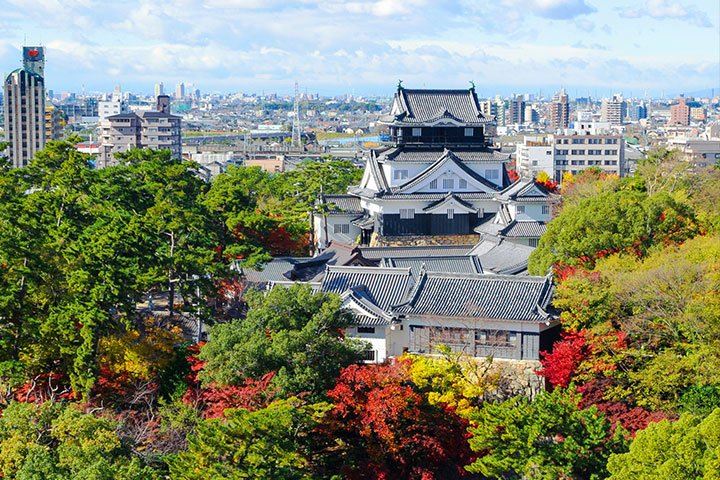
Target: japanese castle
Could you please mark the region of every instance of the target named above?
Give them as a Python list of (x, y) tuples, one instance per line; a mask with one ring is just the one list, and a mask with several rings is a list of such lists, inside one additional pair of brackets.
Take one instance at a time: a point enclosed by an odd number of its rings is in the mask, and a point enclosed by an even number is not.
[(475, 90), (414, 90), (397, 87), (390, 114), (379, 117), (379, 123), (388, 127), (392, 146), (371, 150), (367, 156), (365, 170), (360, 185), (351, 187), (346, 195), (329, 195), (324, 198), (325, 205), (335, 206), (324, 215), (316, 215), (314, 219), (319, 248), (324, 248), (331, 242), (372, 246), (475, 244), (483, 238), (493, 237), (535, 247), (551, 216), (552, 194), (531, 179), (521, 179), (511, 183), (507, 168), (509, 156), (492, 148), (485, 128), (495, 120), (481, 113)]
[(388, 127), (393, 146), (370, 150), (361, 182), (342, 195), (326, 195), (321, 201), (326, 210), (312, 218), (321, 253), (311, 258), (276, 258), (261, 270), (242, 269), (248, 282), (260, 288), (273, 288), (298, 282), (308, 283), (316, 290), (340, 294), (344, 307), (354, 312), (355, 322), (346, 332), (369, 343), (366, 362), (378, 362), (407, 353), (433, 353), (438, 343), (475, 357), (489, 356), (510, 361), (530, 362), (533, 372), (541, 351), (550, 349), (559, 332), (559, 319), (551, 304), (554, 290), (552, 276), (527, 276), (527, 260), (549, 222), (555, 197), (532, 179), (511, 180), (507, 166), (508, 156), (491, 147), (486, 128), (494, 120), (481, 113), (475, 90), (409, 90), (399, 86), (390, 113), (378, 120)]

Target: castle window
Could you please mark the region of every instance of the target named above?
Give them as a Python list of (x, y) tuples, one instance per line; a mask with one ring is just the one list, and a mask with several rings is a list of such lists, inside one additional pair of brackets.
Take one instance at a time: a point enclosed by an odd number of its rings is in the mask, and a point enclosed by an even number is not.
[(418, 137), (422, 136), (422, 128), (412, 128), (412, 136), (417, 137)]
[(408, 170), (395, 170), (393, 174), (395, 180), (400, 180), (409, 178), (408, 177)]
[(465, 128), (464, 130), (464, 134), (466, 137), (470, 137), (474, 136), (474, 129), (472, 128)]
[(447, 218), (449, 219), (453, 219), (454, 217), (454, 209), (450, 208), (448, 209), (447, 210)]
[(414, 219), (414, 214), (415, 210), (413, 209), (400, 209), (400, 219)]
[(430, 182), (429, 187), (432, 190), (436, 190), (437, 188), (437, 179), (435, 179)]
[(443, 179), (443, 188), (446, 189), (453, 189), (454, 187), (454, 179)]

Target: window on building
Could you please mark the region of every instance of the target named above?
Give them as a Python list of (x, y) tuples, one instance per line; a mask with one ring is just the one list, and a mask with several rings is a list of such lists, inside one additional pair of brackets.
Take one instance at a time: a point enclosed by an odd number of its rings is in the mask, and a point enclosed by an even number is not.
[(516, 208), (516, 213), (521, 214), (521, 213), (525, 213), (525, 206), (523, 205), (517, 205)]
[(477, 210), (478, 218), (480, 218), (484, 217), (484, 209), (482, 208), (480, 208)]
[(583, 144), (585, 143), (585, 139), (583, 138), (573, 138), (572, 140), (572, 144)]
[(485, 178), (490, 179), (499, 179), (499, 171), (495, 169), (486, 169), (485, 172)]
[(607, 144), (617, 144), (617, 139), (616, 139), (609, 138), (605, 140), (606, 145)]
[(474, 136), (474, 129), (472, 128), (465, 128), (464, 130), (464, 134), (466, 137), (470, 137)]
[(548, 205), (543, 205), (542, 208), (542, 214), (545, 215), (549, 215), (550, 213), (550, 206)]
[(334, 233), (337, 234), (349, 234), (349, 224), (334, 224)]
[(464, 179), (460, 179), (459, 182), (459, 188), (462, 189), (466, 189), (467, 187), (467, 181)]
[(393, 178), (396, 180), (408, 179), (408, 170), (395, 170), (393, 174)]
[(373, 350), (368, 350), (364, 351), (364, 361), (369, 362), (374, 362), (375, 360), (375, 351)]
[(400, 209), (400, 219), (414, 219), (414, 215), (415, 211), (414, 209)]
[(436, 190), (437, 188), (437, 179), (435, 179), (430, 182), (429, 187), (432, 190)]
[(375, 328), (373, 327), (359, 327), (361, 326), (357, 327), (357, 332), (359, 333), (374, 334), (375, 332)]
[(539, 243), (539, 239), (534, 238), (530, 238), (528, 242), (530, 247), (537, 247)]
[(422, 136), (422, 128), (412, 128), (412, 136), (417, 137), (418, 137)]
[(449, 190), (454, 188), (454, 179), (443, 179), (443, 189)]
[(453, 219), (454, 217), (454, 209), (450, 208), (448, 208), (447, 211), (447, 218), (449, 219)]

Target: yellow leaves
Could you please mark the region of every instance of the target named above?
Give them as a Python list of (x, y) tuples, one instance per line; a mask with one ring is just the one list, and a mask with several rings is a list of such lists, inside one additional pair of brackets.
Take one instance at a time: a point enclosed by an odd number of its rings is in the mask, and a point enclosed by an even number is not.
[(501, 378), (500, 372), (492, 369), (492, 359), (480, 359), (461, 354), (455, 353), (446, 348), (438, 348), (442, 355), (432, 357), (407, 355), (412, 361), (409, 370), (410, 378), (418, 388), (427, 392), (429, 404), (446, 404), (455, 408), (458, 414), (465, 417), (475, 409), (479, 399), (489, 391), (494, 389), (499, 385)]
[(99, 341), (100, 361), (101, 365), (118, 375), (128, 374), (130, 378), (150, 379), (155, 374), (167, 366), (173, 357), (173, 346), (183, 341), (181, 330), (176, 326), (168, 327), (156, 324), (153, 318), (148, 317), (143, 319), (141, 331), (134, 329), (128, 329), (123, 334), (104, 337)]

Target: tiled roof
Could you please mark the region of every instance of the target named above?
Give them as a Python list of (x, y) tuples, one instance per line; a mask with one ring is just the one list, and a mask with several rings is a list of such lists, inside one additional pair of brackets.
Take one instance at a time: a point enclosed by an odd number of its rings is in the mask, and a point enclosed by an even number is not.
[(411, 277), (409, 268), (347, 267), (329, 266), (326, 271), (321, 290), (341, 294), (354, 287), (365, 286), (369, 300), (383, 310), (388, 311), (391, 306), (405, 301), (411, 285)]
[(551, 194), (546, 188), (533, 180), (524, 179), (520, 179), (509, 186), (498, 194), (498, 198), (504, 200), (509, 200), (515, 202), (540, 202), (547, 201)]
[(343, 301), (346, 306), (349, 300), (354, 303), (354, 308), (351, 308), (355, 316), (355, 320), (354, 324), (358, 326), (386, 326), (392, 324), (392, 316), (388, 313), (381, 309), (373, 302), (367, 289), (365, 286), (356, 286), (345, 291), (342, 296)]
[(418, 246), (396, 247), (359, 247), (360, 251), (363, 257), (372, 261), (379, 261), (383, 258), (392, 258), (396, 259), (400, 258), (417, 257), (457, 256), (466, 255), (475, 245), (449, 245), (447, 246)]
[(524, 238), (536, 238), (541, 236), (546, 232), (547, 228), (546, 224), (544, 222), (534, 221), (514, 221), (498, 232), (498, 235), (505, 237)]
[(341, 214), (348, 215), (346, 214), (360, 215), (364, 212), (360, 204), (360, 199), (358, 196), (346, 194), (334, 194), (332, 195), (324, 195), (324, 203), (328, 204), (332, 204), (336, 206), (338, 210), (328, 210), (328, 215)]
[(460, 205), (468, 209), (474, 213), (478, 212), (472, 205), (466, 202), (460, 198), (455, 194), (449, 191), (442, 199), (432, 203), (426, 207), (423, 208), (423, 211), (429, 211), (433, 209), (446, 203), (450, 203), (453, 201), (457, 202)]
[(480, 261), (475, 256), (463, 255), (458, 255), (454, 256), (416, 257), (383, 258), (380, 263), (381, 267), (410, 268), (414, 278), (419, 278), (422, 269), (429, 272), (458, 273), (483, 273)]
[(532, 247), (511, 242), (505, 239), (494, 237), (489, 237), (482, 240), (467, 254), (477, 257), (483, 267), (485, 273), (491, 273), (516, 275), (527, 271), (528, 259), (535, 247)]
[(400, 113), (394, 116), (395, 122), (408, 123), (424, 123), (447, 118), (456, 120), (462, 123), (471, 123), (480, 124), (492, 121), (480, 112), (474, 90), (415, 90), (400, 88), (396, 93), (394, 103), (400, 107)]
[[(433, 201), (443, 200), (447, 194), (445, 193), (400, 193), (396, 194), (378, 195), (378, 198), (385, 200), (410, 200)], [(478, 192), (454, 192), (453, 194), (457, 197), (464, 200), (476, 200), (493, 199), (493, 193)]]
[(501, 320), (540, 322), (546, 321), (550, 316), (547, 310), (553, 293), (552, 277), (523, 277), (500, 275), (481, 275), (449, 273), (428, 273), (421, 274), (411, 299), (407, 304), (394, 308), (392, 312), (411, 315), (454, 318)]
[(270, 282), (286, 281), (290, 278), (284, 275), (289, 272), (298, 264), (313, 260), (312, 257), (277, 257), (257, 268), (246, 268), (241, 266), (241, 272), (249, 283), (254, 284), (266, 284)]
[(493, 191), (498, 191), (500, 188), (495, 184), (486, 179), (468, 167), (456, 156), (449, 150), (445, 150), (442, 156), (420, 173), (404, 184), (392, 189), (392, 193), (399, 193), (418, 185), (434, 175), (437, 171), (445, 168), (450, 163), (455, 165), (471, 178), (487, 187)]
[[(387, 161), (402, 163), (433, 163), (444, 154), (445, 150), (441, 148), (398, 147), (393, 149), (387, 150), (377, 156), (380, 162)], [(450, 151), (464, 163), (473, 163), (490, 162), (494, 163), (501, 162), (505, 162), (509, 160), (509, 155), (484, 147), (476, 148), (451, 148)]]

